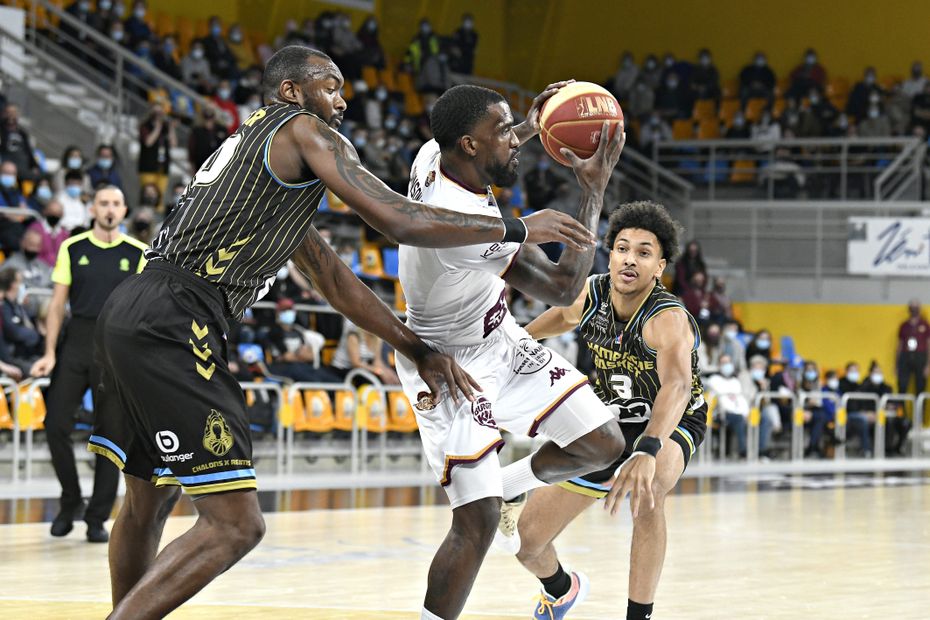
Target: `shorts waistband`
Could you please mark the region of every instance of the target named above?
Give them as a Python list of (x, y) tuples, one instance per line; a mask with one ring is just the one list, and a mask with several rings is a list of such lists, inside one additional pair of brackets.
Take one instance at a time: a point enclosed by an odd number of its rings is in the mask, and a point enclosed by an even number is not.
[(145, 267), (144, 271), (152, 270), (170, 273), (184, 280), (192, 286), (210, 297), (223, 311), (228, 312), (226, 301), (225, 297), (218, 287), (199, 276), (191, 271), (165, 260), (151, 260)]

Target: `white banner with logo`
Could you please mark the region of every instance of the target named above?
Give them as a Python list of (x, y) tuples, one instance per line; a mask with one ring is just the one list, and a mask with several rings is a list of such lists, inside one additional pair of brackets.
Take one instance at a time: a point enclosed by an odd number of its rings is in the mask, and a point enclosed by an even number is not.
[(849, 217), (847, 265), (850, 274), (873, 275), (930, 276), (930, 218), (902, 217)]

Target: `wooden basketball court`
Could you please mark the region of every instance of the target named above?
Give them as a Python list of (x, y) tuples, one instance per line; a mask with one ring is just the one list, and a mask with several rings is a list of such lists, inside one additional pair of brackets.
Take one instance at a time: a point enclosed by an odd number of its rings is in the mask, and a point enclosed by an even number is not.
[[(657, 617), (698, 619), (741, 618), (930, 618), (930, 489), (924, 478), (877, 478), (857, 488), (843, 486), (842, 476), (822, 488), (761, 491), (719, 492), (680, 493), (669, 499), (669, 553), (656, 604)], [(451, 521), (446, 506), (422, 506), (268, 513), (268, 534), (257, 549), (169, 618), (199, 620), (233, 617), (242, 620), (262, 618), (348, 620), (367, 618), (418, 618), (429, 562)], [(102, 619), (110, 609), (106, 546), (85, 543), (81, 522), (67, 539), (51, 539), (47, 522), (0, 525), (0, 619)], [(565, 562), (588, 573), (593, 585), (589, 599), (571, 617), (580, 620), (625, 618), (630, 520), (628, 511), (613, 520), (596, 506), (568, 529), (559, 546)], [(463, 617), (472, 620), (529, 618), (538, 584), (513, 558), (492, 550), (477, 581)], [(178, 516), (170, 518), (165, 537), (170, 539), (189, 527), (194, 516)]]

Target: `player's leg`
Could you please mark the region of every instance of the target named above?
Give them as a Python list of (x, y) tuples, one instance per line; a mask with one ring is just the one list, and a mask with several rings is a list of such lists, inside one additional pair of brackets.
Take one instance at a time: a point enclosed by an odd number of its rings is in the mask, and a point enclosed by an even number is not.
[[(103, 524), (109, 519), (117, 494), (120, 472), (116, 465), (103, 455), (97, 454), (94, 469), (94, 482), (92, 494), (85, 512), (84, 519), (88, 526), (88, 539), (94, 542), (106, 542), (109, 538)], [(93, 387), (95, 410), (101, 406), (100, 390), (101, 369), (98, 364), (91, 364), (87, 372), (87, 383)]]
[[(520, 549), (516, 555), (521, 564), (538, 578), (543, 580), (556, 574), (559, 567), (559, 561), (553, 542), (573, 520), (596, 501), (596, 497), (580, 494), (555, 485), (533, 490), (519, 519)], [(564, 593), (549, 592), (557, 597)]]
[(150, 567), (156, 555), (165, 523), (181, 494), (180, 486), (155, 487), (151, 482), (127, 474), (125, 478), (126, 484), (126, 494), (120, 510), (113, 524), (109, 549), (109, 560), (113, 602), (114, 608), (138, 582)]
[[(485, 497), (454, 508), (451, 528), (432, 561), (429, 572), (427, 593), (424, 602), (424, 608), (433, 615), (446, 620), (454, 620), (461, 613), (494, 535), (499, 521), (501, 497)], [(496, 461), (496, 456), (492, 455), (484, 461)]]
[(251, 489), (206, 495), (195, 502), (199, 517), (191, 529), (165, 547), (140, 579), (119, 602), (110, 616), (110, 620), (134, 619), (138, 620), (162, 618), (198, 592), (219, 575), (228, 569), (258, 544), (266, 531), (255, 490)]

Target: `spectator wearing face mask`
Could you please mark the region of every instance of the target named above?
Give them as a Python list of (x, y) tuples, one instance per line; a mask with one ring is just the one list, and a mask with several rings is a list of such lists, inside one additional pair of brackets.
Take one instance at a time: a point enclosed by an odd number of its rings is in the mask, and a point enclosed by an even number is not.
[(150, 206), (145, 206), (135, 211), (129, 223), (129, 235), (148, 246), (150, 245), (157, 233), (157, 228), (155, 222), (155, 210)]
[(281, 298), (276, 305), (277, 319), (263, 343), (265, 349), (272, 356), (272, 361), (269, 365), (269, 370), (272, 374), (287, 377), (299, 382), (316, 382), (337, 383), (341, 382), (340, 376), (325, 367), (315, 367), (316, 355), (321, 349), (325, 340), (323, 335), (303, 327), (296, 322), (297, 316), (293, 300), (286, 298)]
[(161, 195), (158, 186), (153, 183), (147, 183), (141, 186), (139, 204), (140, 206), (154, 209), (159, 207), (161, 202)]
[(171, 149), (177, 146), (177, 140), (175, 131), (176, 119), (168, 117), (163, 103), (154, 103), (148, 116), (139, 126), (139, 137), (140, 147), (138, 161), (139, 180), (140, 184), (153, 183), (158, 187), (161, 194), (166, 192), (171, 161)]
[(76, 171), (82, 174), (82, 192), (89, 194), (92, 189), (89, 178), (83, 178), (83, 174), (85, 163), (85, 159), (81, 149), (73, 145), (66, 147), (59, 161), (60, 163), (59, 169), (53, 174), (52, 181), (52, 187), (54, 192), (59, 192), (63, 190), (65, 186), (65, 174)]
[(13, 358), (17, 360), (17, 365), (23, 368), (29, 367), (34, 360), (38, 359), (44, 346), (43, 338), (36, 327), (26, 308), (23, 304), (26, 293), (22, 273), (17, 269), (4, 266), (0, 273), (0, 294), (2, 294), (2, 330), (4, 342), (12, 349)]
[(737, 111), (733, 117), (731, 125), (724, 134), (725, 139), (749, 139), (751, 136), (751, 128), (746, 124), (744, 115), (741, 111)]
[(908, 79), (903, 82), (901, 86), (901, 93), (908, 99), (912, 99), (917, 95), (923, 92), (928, 81), (924, 73), (922, 64), (919, 60), (915, 60), (911, 66)]
[(232, 56), (232, 58), (238, 74), (255, 65), (258, 61), (254, 51), (250, 43), (246, 38), (241, 26), (239, 23), (234, 23), (229, 26), (227, 47)]
[(745, 346), (740, 338), (740, 325), (735, 321), (731, 319), (724, 322), (722, 327), (721, 334), (722, 351), (732, 359), (738, 373), (747, 368), (746, 351)]
[[(928, 351), (930, 351), (930, 323), (921, 315), (921, 305), (918, 299), (911, 299), (908, 304), (908, 312), (909, 318), (900, 325), (898, 332), (898, 341), (896, 351), (896, 363), (898, 387), (899, 393), (908, 393), (919, 394), (925, 390), (927, 379), (930, 374), (930, 361), (928, 361)], [(914, 389), (910, 391), (911, 379), (913, 378)]]
[(127, 34), (129, 45), (135, 47), (139, 42), (151, 39), (153, 34), (152, 29), (146, 19), (147, 11), (146, 3), (141, 0), (137, 0), (133, 5), (133, 13), (124, 21), (124, 28)]
[(639, 79), (653, 92), (658, 88), (661, 83), (663, 73), (663, 69), (659, 62), (657, 57), (653, 54), (648, 54), (644, 60), (641, 69)]
[(44, 207), (42, 211), (42, 217), (36, 219), (28, 228), (38, 233), (41, 241), (38, 259), (51, 267), (54, 267), (60, 246), (70, 236), (70, 231), (61, 225), (64, 210), (60, 202), (53, 198)]
[(345, 319), (342, 335), (332, 361), (332, 368), (340, 377), (341, 382), (351, 370), (357, 368), (369, 371), (378, 377), (385, 384), (399, 384), (396, 372), (384, 363), (381, 355), (383, 344), (379, 338), (361, 329), (349, 321)]
[(230, 81), (225, 79), (220, 81), (215, 92), (213, 99), (214, 104), (225, 114), (226, 120), (226, 130), (228, 134), (233, 133), (239, 127), (240, 121), (237, 107), (232, 98), (232, 87)]
[[(886, 408), (886, 453), (890, 455), (899, 456), (903, 455), (903, 449), (911, 424), (910, 419), (904, 416), (904, 412), (900, 402), (891, 401)], [(884, 373), (877, 361), (873, 361), (870, 366), (869, 375), (859, 387), (859, 391), (873, 393), (880, 397), (893, 392), (892, 386), (885, 381)]]
[(636, 65), (633, 54), (629, 51), (625, 51), (622, 56), (618, 70), (609, 81), (609, 89), (619, 101), (626, 101), (634, 88), (640, 73), (640, 68)]
[[(721, 358), (725, 355), (720, 326), (715, 324), (710, 324), (706, 329), (697, 350), (699, 366), (704, 374), (708, 376), (719, 373), (721, 366)], [(727, 355), (732, 364), (733, 358)]]
[(17, 168), (19, 177), (23, 179), (34, 179), (40, 172), (40, 166), (34, 155), (29, 134), (19, 123), (19, 109), (16, 105), (8, 104), (3, 109), (3, 114), (0, 120), (0, 159), (13, 162)]
[[(778, 406), (774, 403), (770, 397), (759, 397), (758, 404), (760, 411), (760, 455), (771, 458), (772, 452), (768, 449), (773, 433), (782, 433), (782, 424)], [(748, 372), (750, 384), (749, 396), (751, 405), (757, 402), (757, 394), (771, 391), (771, 381), (768, 375), (768, 360), (761, 356), (753, 356), (749, 363)]]
[(880, 103), (876, 102), (869, 102), (865, 117), (857, 123), (859, 137), (873, 137), (877, 138), (888, 137), (892, 136), (892, 127), (890, 118), (885, 113)]
[(386, 67), (384, 50), (379, 38), (379, 25), (377, 20), (374, 16), (370, 16), (365, 19), (360, 27), (356, 32), (356, 36), (362, 46), (359, 56), (360, 61), (363, 66), (372, 66), (378, 69), (382, 69)]
[[(707, 380), (705, 385), (709, 393), (716, 398), (715, 414), (718, 418), (737, 439), (739, 458), (745, 458), (747, 454), (747, 441), (748, 419), (751, 408), (750, 396), (753, 392), (750, 377), (745, 372), (742, 377), (738, 374), (732, 361), (728, 356), (724, 355), (720, 357), (719, 371), (710, 376)], [(761, 438), (768, 434), (768, 428), (760, 425), (760, 452), (763, 448)]]
[[(858, 437), (862, 456), (867, 458), (872, 456), (872, 430), (876, 417), (875, 407), (872, 402), (865, 400), (850, 399), (847, 403), (847, 437)], [(850, 361), (846, 366), (844, 375), (839, 381), (839, 391), (841, 395), (856, 392), (862, 392), (861, 385), (861, 377), (858, 364)]]
[(818, 62), (817, 52), (810, 47), (805, 53), (803, 62), (793, 70), (790, 77), (791, 81), (786, 97), (798, 100), (805, 96), (813, 89), (822, 93), (827, 81), (827, 75), (825, 70)]
[(771, 348), (772, 343), (771, 334), (767, 329), (762, 329), (755, 334), (746, 348), (746, 357), (747, 361), (757, 355), (764, 357), (767, 361), (771, 362), (772, 353)]
[(378, 178), (386, 182), (390, 176), (390, 166), (389, 168), (390, 155), (387, 150), (387, 141), (385, 133), (383, 129), (379, 128), (371, 131), (370, 135), (363, 150), (367, 169)]
[(44, 208), (52, 199), (54, 195), (51, 183), (51, 177), (46, 175), (39, 178), (33, 188), (27, 200), (27, 206), (40, 214)]
[[(825, 455), (822, 443), (828, 419), (827, 413), (823, 405), (823, 399), (818, 396), (811, 396), (805, 400), (803, 405), (804, 421), (809, 433), (809, 440), (804, 456), (821, 458)], [(799, 390), (805, 394), (822, 394), (822, 386), (820, 382), (820, 374), (816, 363), (809, 360), (804, 362)]]
[[(39, 231), (30, 226), (23, 234), (20, 244), (20, 249), (7, 258), (3, 264), (3, 268), (15, 268), (22, 275), (23, 285), (25, 289), (52, 289), (51, 277), (52, 269), (50, 265), (39, 258), (43, 240)], [(30, 313), (34, 316), (37, 312)]]
[(181, 67), (178, 60), (178, 52), (177, 43), (174, 37), (169, 35), (164, 38), (160, 45), (153, 50), (153, 61), (156, 67), (170, 76), (179, 81), (184, 78)]
[(361, 98), (364, 109), (364, 117), (366, 126), (370, 129), (383, 128), (383, 120), (386, 113), (387, 102), (389, 94), (387, 88), (383, 85), (379, 85), (376, 89), (367, 93)]
[(821, 391), (826, 395), (832, 395), (836, 397), (836, 401), (828, 397), (823, 398), (822, 404), (828, 424), (836, 421), (836, 412), (839, 406), (840, 400), (839, 400), (842, 395), (840, 379), (836, 370), (828, 370), (824, 375)]
[(665, 121), (690, 118), (693, 106), (693, 96), (682, 83), (678, 73), (670, 70), (666, 72), (663, 82), (656, 91), (655, 108)]
[(3, 161), (0, 165), (0, 207), (17, 208), (27, 208), (26, 198), (21, 194), (16, 165), (10, 161)]
[(471, 13), (464, 13), (462, 17), (461, 25), (453, 34), (452, 46), (455, 51), (453, 58), (450, 62), (453, 71), (468, 75), (473, 74), (475, 54), (478, 42), (479, 36), (474, 27), (474, 19)]
[(85, 177), (81, 172), (73, 170), (66, 173), (64, 177), (65, 183), (64, 189), (55, 196), (55, 200), (61, 204), (64, 211), (61, 223), (63, 227), (69, 230), (79, 226), (86, 226), (89, 220), (88, 206), (84, 198), (83, 185)]
[(739, 75), (739, 82), (741, 105), (745, 106), (747, 101), (752, 98), (764, 98), (770, 101), (774, 98), (774, 90), (776, 83), (776, 77), (774, 72), (768, 64), (765, 54), (757, 51), (751, 63), (743, 67)]
[(702, 49), (699, 53), (697, 65), (693, 68), (690, 79), (690, 83), (692, 91), (693, 99), (712, 99), (718, 102), (721, 94), (719, 73), (713, 62), (710, 51), (706, 49)]
[(798, 137), (820, 137), (825, 135), (829, 127), (835, 122), (838, 112), (834, 106), (816, 89), (811, 89), (808, 95), (807, 101), (801, 104), (797, 132)]
[(433, 31), (432, 24), (425, 18), (420, 21), (418, 33), (413, 38), (407, 49), (405, 59), (405, 63), (409, 65), (414, 74), (419, 74), (422, 68), (423, 61), (428, 57), (438, 55), (440, 51), (440, 43), (438, 38)]
[(868, 67), (864, 70), (863, 79), (854, 85), (849, 95), (845, 112), (859, 120), (865, 119), (869, 106), (873, 101), (872, 96), (874, 92), (876, 96), (875, 102), (878, 103), (884, 95), (884, 91), (877, 82), (876, 73), (874, 67)]
[(733, 315), (732, 301), (726, 292), (726, 283), (724, 279), (718, 276), (713, 279), (713, 285), (709, 295), (709, 300), (710, 320), (715, 323), (722, 324), (732, 319)]
[(214, 78), (209, 62), (206, 58), (203, 44), (200, 40), (193, 42), (190, 52), (181, 59), (181, 70), (184, 82), (191, 86), (196, 85), (205, 80), (210, 83)]
[(676, 263), (675, 268), (675, 279), (673, 289), (674, 293), (681, 296), (690, 288), (693, 275), (699, 272), (707, 276), (707, 271), (706, 264), (703, 258), (701, 247), (699, 242), (695, 240), (691, 240), (686, 247), (685, 251), (681, 257)]
[(111, 144), (102, 144), (97, 147), (96, 155), (96, 159), (92, 166), (87, 169), (87, 176), (92, 187), (97, 187), (102, 184), (115, 186), (122, 189), (122, 179), (116, 166), (115, 151)]
[(651, 154), (655, 144), (662, 142), (666, 142), (672, 140), (672, 132), (671, 127), (667, 121), (662, 117), (658, 111), (653, 111), (650, 115), (648, 121), (641, 126), (639, 134), (640, 149)]
[[(239, 74), (236, 57), (230, 48), (223, 34), (222, 22), (218, 16), (214, 15), (209, 19), (207, 36), (201, 39), (205, 55), (213, 75), (220, 78), (230, 80), (235, 79)], [(241, 42), (241, 30), (240, 32), (240, 44)]]

